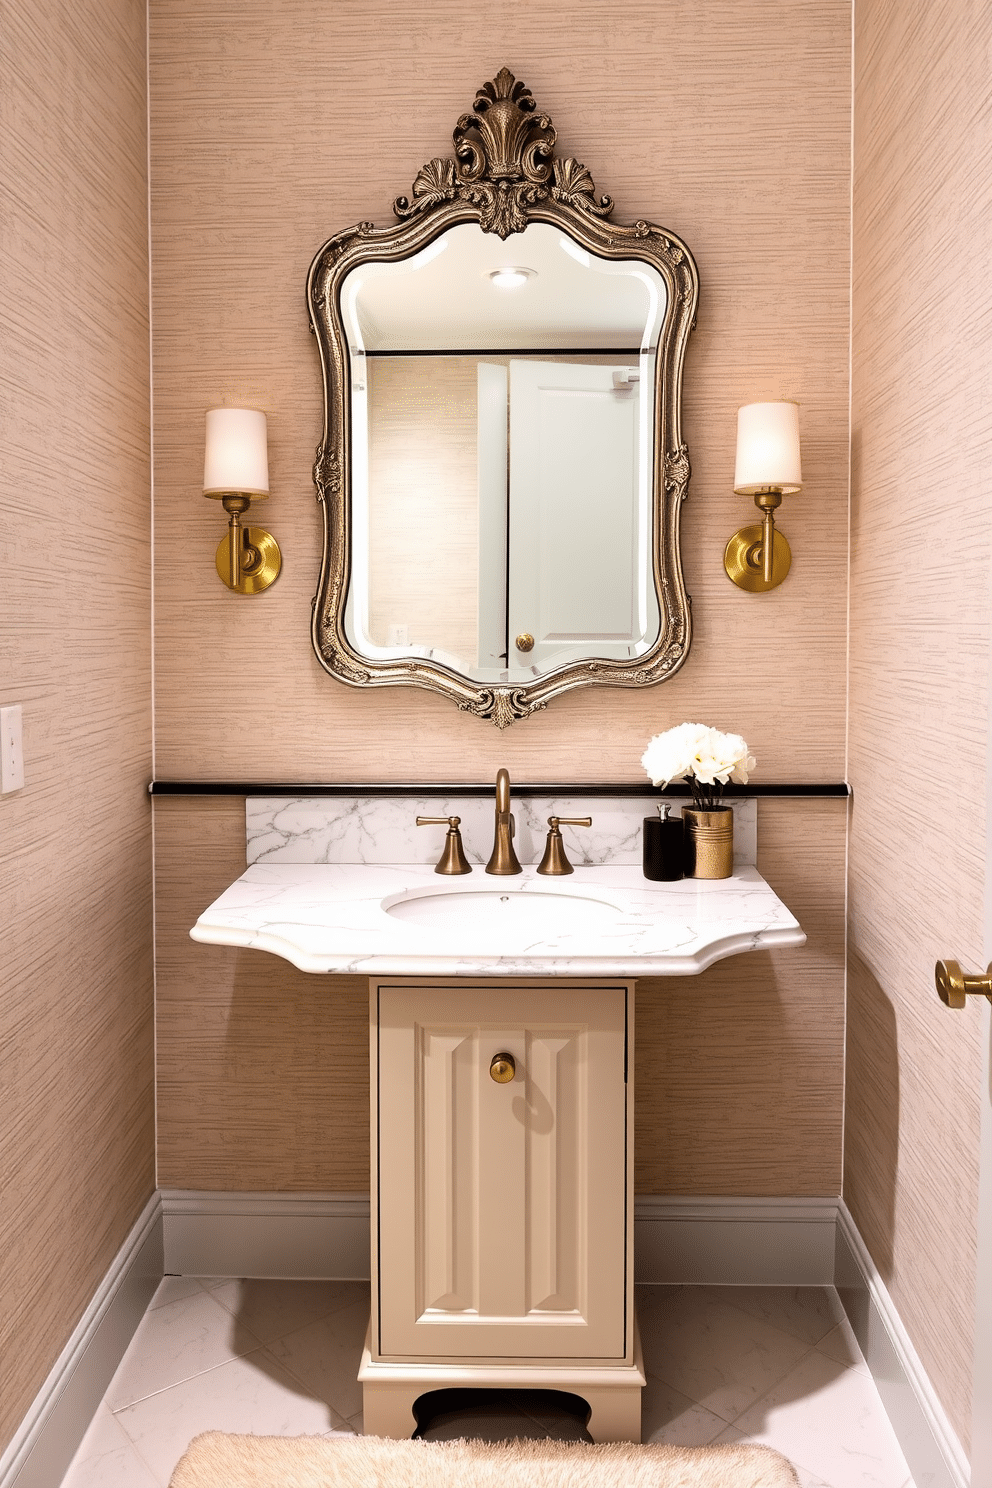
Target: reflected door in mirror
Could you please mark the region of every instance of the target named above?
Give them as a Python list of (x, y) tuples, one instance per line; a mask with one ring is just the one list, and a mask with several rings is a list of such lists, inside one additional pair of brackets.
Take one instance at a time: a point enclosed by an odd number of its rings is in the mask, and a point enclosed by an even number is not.
[[(639, 378), (636, 369), (558, 362), (513, 360), (510, 367), (510, 429), (507, 605), (510, 672), (522, 667), (537, 673), (585, 656), (626, 658), (648, 649), (657, 639), (658, 613), (651, 581), (649, 483), (645, 452), (640, 446)], [(517, 648), (520, 635), (533, 637), (533, 645)]]

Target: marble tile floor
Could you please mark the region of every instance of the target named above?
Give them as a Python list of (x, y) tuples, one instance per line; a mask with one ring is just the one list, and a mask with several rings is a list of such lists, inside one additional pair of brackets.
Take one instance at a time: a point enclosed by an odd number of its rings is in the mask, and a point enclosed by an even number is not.
[[(209, 1429), (270, 1435), (335, 1434), (362, 1431), (361, 1392), (356, 1377), (368, 1316), (368, 1285), (356, 1282), (164, 1278), (64, 1479), (62, 1488), (162, 1488), (193, 1435)], [(803, 1488), (912, 1488), (911, 1477), (862, 1356), (831, 1288), (785, 1288), (638, 1286), (638, 1309), (648, 1382), (643, 1398), (643, 1440), (688, 1445), (746, 1440), (773, 1445), (796, 1465)]]

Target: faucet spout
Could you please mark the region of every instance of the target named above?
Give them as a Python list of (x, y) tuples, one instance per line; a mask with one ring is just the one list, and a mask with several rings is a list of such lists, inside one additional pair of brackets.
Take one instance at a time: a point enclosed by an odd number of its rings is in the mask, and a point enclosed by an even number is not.
[(492, 875), (509, 876), (521, 873), (522, 869), (511, 841), (515, 831), (515, 824), (511, 809), (510, 781), (507, 769), (502, 768), (497, 773), (496, 788), (495, 833), (493, 850), (485, 871)]

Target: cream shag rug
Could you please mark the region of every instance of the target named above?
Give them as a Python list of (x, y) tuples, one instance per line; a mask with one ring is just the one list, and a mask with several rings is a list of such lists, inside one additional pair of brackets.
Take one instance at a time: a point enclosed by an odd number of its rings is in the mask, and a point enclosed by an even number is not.
[(460, 1440), (451, 1442), (395, 1441), (372, 1437), (312, 1437), (280, 1438), (210, 1432), (196, 1437), (173, 1473), (170, 1488), (798, 1488), (798, 1480), (789, 1462), (769, 1448), (747, 1445), (682, 1448), (658, 1445), (588, 1444), (547, 1440), (518, 1440), (494, 1444)]

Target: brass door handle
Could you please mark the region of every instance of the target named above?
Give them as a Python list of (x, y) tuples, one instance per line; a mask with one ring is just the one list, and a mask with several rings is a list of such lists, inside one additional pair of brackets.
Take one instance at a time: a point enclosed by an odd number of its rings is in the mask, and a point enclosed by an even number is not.
[(524, 632), (517, 636), (515, 642), (516, 647), (520, 652), (525, 653), (529, 652), (533, 649), (535, 642), (534, 637), (530, 633)]
[(489, 1073), (492, 1079), (498, 1083), (507, 1083), (513, 1080), (515, 1073), (515, 1061), (512, 1053), (502, 1052), (494, 1055), (491, 1061)]
[(992, 1003), (992, 963), (987, 969), (985, 975), (967, 975), (962, 972), (959, 962), (953, 960), (940, 960), (935, 965), (935, 986), (941, 1000), (947, 1007), (958, 1009), (965, 1007), (968, 995), (985, 995)]

